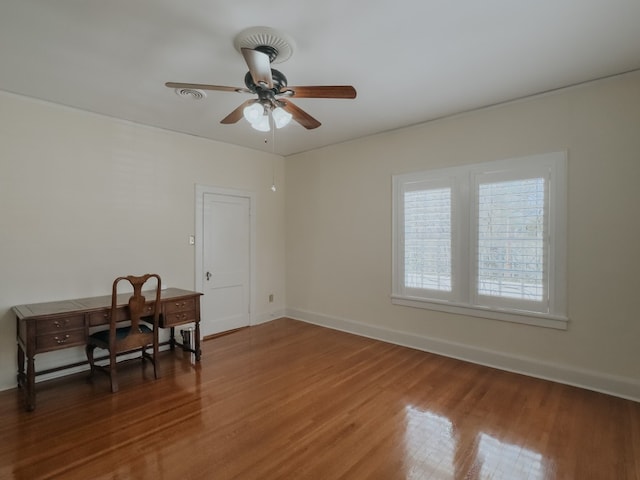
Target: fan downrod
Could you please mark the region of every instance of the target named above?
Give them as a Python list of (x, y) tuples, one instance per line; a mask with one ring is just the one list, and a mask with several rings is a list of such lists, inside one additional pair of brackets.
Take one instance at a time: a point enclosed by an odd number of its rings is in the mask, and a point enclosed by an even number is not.
[(270, 63), (273, 63), (274, 61), (277, 57), (279, 53), (277, 49), (275, 47), (268, 45), (259, 45), (254, 48), (254, 50), (261, 52), (267, 55), (269, 58)]

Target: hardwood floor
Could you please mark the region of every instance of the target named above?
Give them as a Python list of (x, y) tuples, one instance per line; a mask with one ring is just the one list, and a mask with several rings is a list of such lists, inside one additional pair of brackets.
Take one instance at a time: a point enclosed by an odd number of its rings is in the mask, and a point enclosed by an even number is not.
[(0, 479), (262, 479), (412, 479), (571, 479), (640, 480), (640, 403), (480, 366), (285, 319), (281, 319), (205, 341), (201, 363), (195, 367), (186, 353), (161, 353), (161, 378), (154, 382), (151, 365), (143, 370), (137, 361), (120, 368), (120, 392), (111, 395), (106, 375), (87, 382), (85, 373), (37, 384), (37, 409), (30, 413), (23, 411), (17, 390), (0, 392)]

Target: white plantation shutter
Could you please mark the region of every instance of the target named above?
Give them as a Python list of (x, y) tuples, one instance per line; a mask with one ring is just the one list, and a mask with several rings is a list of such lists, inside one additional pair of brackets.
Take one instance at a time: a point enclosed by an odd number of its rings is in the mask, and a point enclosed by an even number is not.
[(477, 227), (477, 294), (482, 295), (540, 302), (546, 301), (547, 242), (545, 236), (546, 224), (548, 220), (546, 201), (545, 177), (523, 179), (479, 184), (477, 191), (478, 212), (476, 217)]
[(407, 191), (404, 196), (404, 237), (405, 241), (404, 256), (404, 280), (406, 288), (414, 288), (444, 291), (451, 291), (452, 280), (451, 261), (451, 188), (437, 188), (436, 189)]
[(393, 281), (392, 303), (403, 305), (564, 329), (566, 323), (566, 152), (558, 152), (528, 157), (393, 176)]

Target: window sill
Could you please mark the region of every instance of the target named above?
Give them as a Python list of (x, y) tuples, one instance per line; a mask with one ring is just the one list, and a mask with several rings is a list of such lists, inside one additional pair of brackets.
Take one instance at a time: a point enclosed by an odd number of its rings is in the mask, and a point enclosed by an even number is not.
[(567, 330), (568, 324), (568, 318), (563, 316), (511, 310), (502, 310), (444, 302), (440, 302), (413, 297), (407, 297), (396, 295), (392, 295), (391, 300), (393, 304), (412, 307), (464, 315), (509, 322), (562, 330)]

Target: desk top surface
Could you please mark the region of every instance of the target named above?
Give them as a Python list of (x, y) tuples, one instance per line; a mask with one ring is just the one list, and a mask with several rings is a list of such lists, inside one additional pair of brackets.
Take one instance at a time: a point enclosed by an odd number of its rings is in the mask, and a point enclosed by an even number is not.
[[(111, 295), (105, 295), (101, 296), (92, 297), (30, 304), (14, 306), (12, 309), (19, 319), (37, 318), (59, 314), (65, 314), (77, 312), (89, 312), (95, 310), (100, 310), (111, 307)], [(165, 301), (202, 295), (203, 294), (195, 291), (173, 288), (161, 289), (161, 301)], [(132, 293), (123, 293), (118, 295), (118, 305), (126, 305)], [(153, 296), (153, 291), (148, 293)]]

